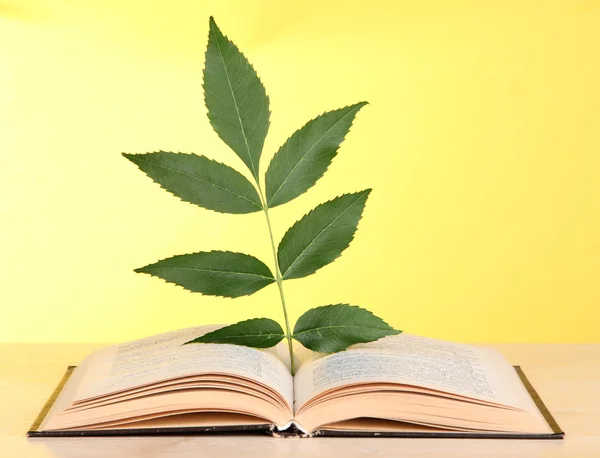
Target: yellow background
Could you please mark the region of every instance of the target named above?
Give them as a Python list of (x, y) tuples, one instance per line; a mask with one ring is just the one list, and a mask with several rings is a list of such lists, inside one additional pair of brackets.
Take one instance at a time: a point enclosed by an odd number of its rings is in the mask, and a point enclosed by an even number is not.
[(259, 315), (282, 319), (276, 286), (236, 300), (200, 296), (132, 270), (173, 254), (215, 249), (247, 252), (273, 265), (263, 214), (221, 215), (184, 203), (165, 192), (119, 154), (160, 149), (205, 154), (247, 173), (240, 159), (219, 140), (207, 121), (201, 84), (209, 14), (250, 59), (263, 81), (271, 100), (272, 122), (261, 165), (263, 172), (274, 151), (295, 129), (321, 112), (365, 99), (372, 104), (362, 110), (330, 170), (307, 194), (271, 212), (277, 237), (314, 205), (345, 192), (374, 187), (354, 242), (338, 261), (307, 278), (286, 282), (285, 289), (293, 319), (309, 307), (340, 302), (364, 305), (396, 327), (413, 333), (464, 341), (580, 342), (599, 341), (600, 295), (600, 1), (462, 1), (240, 0), (236, 1), (0, 0), (0, 341), (121, 341), (196, 324), (232, 322)]

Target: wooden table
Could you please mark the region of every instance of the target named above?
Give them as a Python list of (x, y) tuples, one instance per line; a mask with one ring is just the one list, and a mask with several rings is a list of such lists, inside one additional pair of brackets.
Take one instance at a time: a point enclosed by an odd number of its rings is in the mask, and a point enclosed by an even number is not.
[(600, 344), (574, 345), (552, 344), (517, 344), (495, 345), (512, 364), (520, 364), (566, 434), (563, 441), (516, 440), (414, 439), (370, 438), (343, 438), (281, 439), (253, 436), (172, 436), (137, 438), (26, 438), (25, 433), (69, 364), (76, 365), (90, 352), (103, 346), (95, 344), (0, 344), (0, 457), (29, 458), (54, 457), (93, 458), (145, 457), (229, 457), (239, 455), (249, 458), (282, 456), (342, 458), (399, 456), (406, 457), (508, 457), (600, 457)]

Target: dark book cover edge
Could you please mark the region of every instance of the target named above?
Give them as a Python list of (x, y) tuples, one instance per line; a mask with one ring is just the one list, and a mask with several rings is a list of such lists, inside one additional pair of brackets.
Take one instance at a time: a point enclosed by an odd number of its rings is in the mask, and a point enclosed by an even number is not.
[(66, 371), (56, 387), (42, 408), (38, 415), (29, 429), (27, 435), (31, 437), (39, 432), (39, 428), (60, 394), (74, 370), (76, 366), (68, 366)]
[(514, 368), (521, 381), (547, 423), (553, 432), (553, 435), (560, 436), (560, 438), (564, 437), (564, 432), (546, 406), (520, 366), (514, 366)]

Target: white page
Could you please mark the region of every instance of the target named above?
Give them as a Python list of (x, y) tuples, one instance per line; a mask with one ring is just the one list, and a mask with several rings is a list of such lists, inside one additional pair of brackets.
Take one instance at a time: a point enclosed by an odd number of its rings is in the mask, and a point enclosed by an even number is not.
[(221, 326), (201, 326), (166, 333), (106, 348), (92, 354), (86, 362), (87, 367), (75, 396), (75, 401), (123, 390), (167, 379), (209, 373), (225, 373), (249, 378), (269, 386), (281, 394), (291, 407), (293, 403), (293, 380), (286, 365), (277, 355), (281, 350), (277, 348), (263, 350), (224, 344), (183, 344)]
[(449, 342), (406, 334), (400, 334), (366, 344), (358, 344), (345, 351), (325, 356), (315, 355), (314, 359), (303, 364), (295, 376), (295, 411), (299, 410), (303, 404), (320, 393), (333, 388), (354, 383), (375, 382), (388, 382), (413, 385), (470, 397), (524, 409), (533, 412), (537, 410), (519, 380), (514, 370), (499, 352), (474, 346)]

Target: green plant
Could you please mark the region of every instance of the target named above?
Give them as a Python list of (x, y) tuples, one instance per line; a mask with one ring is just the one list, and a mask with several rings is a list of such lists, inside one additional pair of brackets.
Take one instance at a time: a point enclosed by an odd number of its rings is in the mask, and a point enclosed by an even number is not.
[(274, 257), (275, 275), (261, 260), (246, 254), (222, 251), (202, 252), (175, 256), (135, 270), (149, 274), (201, 294), (228, 297), (249, 295), (272, 283), (278, 286), (285, 323), (285, 332), (276, 321), (266, 318), (257, 318), (243, 321), (207, 334), (187, 343), (230, 343), (260, 348), (272, 347), (286, 337), (291, 359), (291, 372), (294, 373), (292, 338), (315, 352), (336, 352), (356, 343), (373, 341), (385, 336), (401, 333), (365, 309), (345, 304), (323, 306), (309, 310), (298, 319), (292, 332), (290, 327), (283, 288), (283, 281), (310, 275), (339, 257), (352, 241), (371, 189), (342, 195), (318, 206), (294, 224), (283, 237), (277, 249), (271, 226), (269, 210), (292, 200), (311, 188), (327, 169), (350, 128), (356, 114), (367, 102), (362, 102), (322, 114), (310, 121), (292, 135), (273, 156), (265, 175), (265, 190), (260, 186), (259, 163), (269, 124), (269, 99), (261, 82), (250, 63), (232, 42), (223, 35), (211, 16), (204, 74), (204, 91), (209, 120), (217, 134), (242, 160), (250, 170), (256, 186), (233, 168), (199, 155), (163, 152), (124, 155), (163, 188), (183, 200), (217, 212), (241, 214), (264, 211)]

